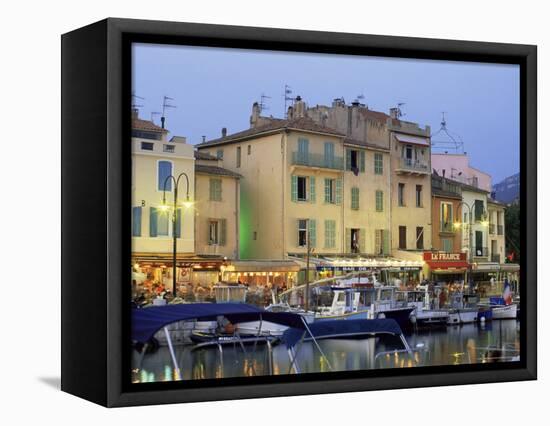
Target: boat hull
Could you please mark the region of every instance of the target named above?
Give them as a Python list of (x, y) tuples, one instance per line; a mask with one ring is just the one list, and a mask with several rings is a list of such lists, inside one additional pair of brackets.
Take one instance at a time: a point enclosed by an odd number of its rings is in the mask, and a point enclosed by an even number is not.
[(472, 323), (477, 320), (478, 312), (477, 310), (470, 310), (458, 309), (450, 312), (447, 322), (448, 325), (454, 325), (459, 324)]
[(498, 306), (492, 307), (492, 320), (505, 319), (517, 319), (517, 304), (510, 304), (512, 305)]

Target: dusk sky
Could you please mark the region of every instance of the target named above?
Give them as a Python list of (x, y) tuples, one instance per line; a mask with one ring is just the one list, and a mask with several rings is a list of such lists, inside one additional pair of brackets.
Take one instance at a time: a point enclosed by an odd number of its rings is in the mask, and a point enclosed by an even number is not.
[[(495, 183), (519, 171), (519, 66), (511, 65), (489, 64), (299, 53), (137, 44), (133, 50), (133, 89), (135, 94), (145, 99), (136, 99), (134, 103), (141, 104), (140, 117), (149, 120), (152, 112), (161, 112), (164, 94), (174, 99), (171, 103), (178, 107), (167, 109), (166, 127), (173, 135), (186, 136), (189, 143), (195, 144), (201, 141), (203, 135), (208, 139), (220, 137), (222, 127), (227, 127), (229, 134), (249, 128), (249, 119), (253, 102), (259, 101), (262, 94), (272, 97), (265, 102), (268, 108), (262, 115), (284, 116), (284, 87), (286, 83), (292, 88), (293, 96), (300, 95), (309, 106), (330, 104), (334, 98), (343, 97), (349, 104), (359, 95), (364, 95), (362, 101), (371, 109), (388, 113), (389, 109), (403, 102), (404, 120), (430, 125), (434, 134), (440, 129), (441, 112), (445, 110), (448, 130), (462, 139), (472, 166), (491, 174)], [(449, 141), (448, 137), (440, 133), (432, 141)], [(160, 115), (154, 115), (154, 122), (160, 124)]]

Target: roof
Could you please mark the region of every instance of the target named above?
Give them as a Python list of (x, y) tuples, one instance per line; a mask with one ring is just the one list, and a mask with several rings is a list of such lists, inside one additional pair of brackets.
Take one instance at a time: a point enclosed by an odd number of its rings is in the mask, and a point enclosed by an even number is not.
[(487, 201), (488, 203), (500, 206), (504, 208), (506, 207), (506, 204), (499, 201), (495, 199), (488, 197)]
[(365, 117), (370, 119), (374, 119), (385, 123), (388, 118), (390, 118), (390, 116), (382, 112), (377, 111), (364, 108), (361, 109), (361, 114)]
[(448, 181), (458, 185), (464, 190), (481, 193), (487, 194), (490, 192), (483, 189), (467, 184), (448, 178), (446, 178)]
[(206, 152), (203, 152), (195, 150), (194, 153), (194, 158), (197, 160), (218, 160), (218, 158)]
[(461, 200), (462, 199), (461, 195), (451, 191), (447, 191), (438, 189), (432, 187), (432, 195), (440, 197), (450, 198), (457, 199)]
[(139, 119), (140, 118), (135, 118), (133, 119), (132, 120), (132, 129), (148, 131), (159, 132), (164, 133), (168, 133), (168, 131), (159, 126), (158, 126), (151, 121)]
[(309, 118), (299, 118), (294, 120), (272, 119), (271, 118), (268, 124), (254, 128), (252, 128), (216, 139), (197, 144), (196, 146), (200, 148), (221, 145), (235, 141), (245, 139), (249, 139), (263, 134), (276, 133), (285, 130), (299, 130), (307, 132), (320, 133), (332, 135), (339, 137), (344, 137), (345, 135), (331, 128), (319, 125)]
[(344, 140), (344, 144), (349, 144), (358, 146), (366, 148), (370, 148), (384, 151), (389, 152), (389, 148), (387, 148), (371, 143), (347, 137)]
[(427, 137), (411, 136), (413, 135), (402, 134), (395, 132), (394, 137), (400, 142), (411, 144), (413, 144), (423, 146), (430, 146), (430, 144)]
[(216, 166), (210, 166), (199, 164), (195, 164), (195, 173), (199, 173), (212, 175), (232, 177), (237, 178), (243, 177), (239, 174), (223, 168)]

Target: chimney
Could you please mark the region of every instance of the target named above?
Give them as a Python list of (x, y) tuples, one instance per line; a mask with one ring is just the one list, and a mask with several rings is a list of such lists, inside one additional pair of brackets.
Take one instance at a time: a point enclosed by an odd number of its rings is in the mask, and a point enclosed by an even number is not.
[(445, 177), (445, 169), (442, 169), (442, 175), (444, 179)]
[(288, 120), (292, 120), (294, 117), (294, 109), (291, 105), (290, 107), (289, 105), (287, 113), (287, 118)]
[(164, 129), (165, 127), (165, 118), (163, 115), (161, 118), (161, 128)]
[(202, 141), (203, 143), (206, 142), (206, 137), (204, 134), (202, 137)]
[(261, 110), (259, 105), (258, 102), (254, 102), (253, 106), (252, 107), (252, 114), (250, 118), (251, 129), (252, 128), (256, 127), (257, 124), (260, 117)]
[(295, 100), (294, 107), (294, 118), (304, 118), (306, 115), (306, 105), (302, 98), (298, 95)]
[(224, 126), (221, 130), (222, 139), (223, 137), (224, 139), (227, 135), (227, 128), (225, 127)]
[(399, 108), (390, 108), (389, 113), (391, 114), (389, 114), (392, 119), (399, 119)]
[(132, 108), (132, 120), (138, 119), (139, 117), (139, 109), (137, 108)]

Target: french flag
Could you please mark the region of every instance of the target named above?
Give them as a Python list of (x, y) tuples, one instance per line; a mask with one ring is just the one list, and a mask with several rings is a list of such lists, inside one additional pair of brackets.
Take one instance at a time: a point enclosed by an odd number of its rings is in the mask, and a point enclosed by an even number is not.
[(512, 294), (510, 286), (508, 279), (505, 279), (504, 284), (503, 294), (502, 296), (506, 305), (508, 305), (512, 304)]

